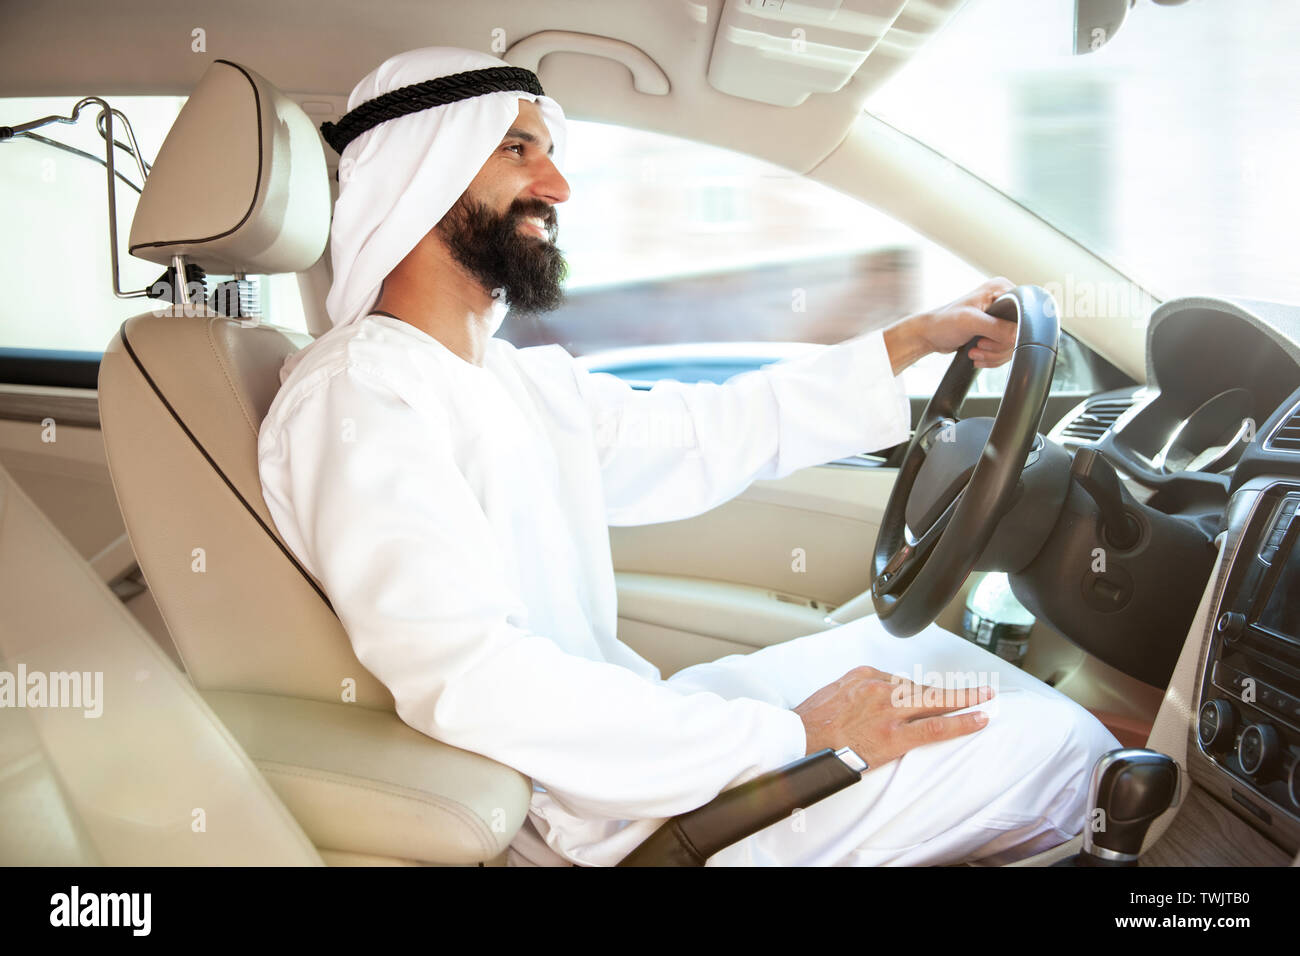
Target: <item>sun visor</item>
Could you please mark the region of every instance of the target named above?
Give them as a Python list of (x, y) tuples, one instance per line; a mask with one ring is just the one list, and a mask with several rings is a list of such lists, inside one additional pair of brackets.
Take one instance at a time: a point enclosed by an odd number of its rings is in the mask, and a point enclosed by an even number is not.
[(813, 93), (834, 93), (844, 88), (871, 56), (883, 60), (881, 71), (871, 70), (874, 82), (895, 68), (962, 3), (958, 0), (725, 0), (714, 41), (707, 74), (710, 85), (723, 93), (777, 106), (798, 107)]

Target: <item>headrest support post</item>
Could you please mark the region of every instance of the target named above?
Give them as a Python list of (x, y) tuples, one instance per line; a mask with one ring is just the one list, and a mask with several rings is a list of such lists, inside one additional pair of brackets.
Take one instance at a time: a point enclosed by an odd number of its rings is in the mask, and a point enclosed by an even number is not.
[(178, 278), (176, 283), (177, 293), (176, 304), (189, 305), (194, 304), (190, 291), (189, 284), (186, 280), (186, 258), (181, 255), (173, 255), (170, 260), (175, 274)]

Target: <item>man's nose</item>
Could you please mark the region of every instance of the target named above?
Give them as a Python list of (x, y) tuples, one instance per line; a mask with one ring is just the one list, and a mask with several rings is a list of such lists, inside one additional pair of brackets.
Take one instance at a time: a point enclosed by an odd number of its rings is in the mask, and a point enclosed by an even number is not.
[(544, 157), (542, 161), (541, 170), (532, 185), (532, 194), (553, 204), (565, 202), (570, 196), (570, 188), (566, 180), (549, 157)]

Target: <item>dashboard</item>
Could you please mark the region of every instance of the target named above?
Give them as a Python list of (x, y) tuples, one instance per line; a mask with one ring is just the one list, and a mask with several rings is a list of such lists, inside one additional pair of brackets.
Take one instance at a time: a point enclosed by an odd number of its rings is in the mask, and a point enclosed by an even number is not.
[(1162, 748), (1184, 736), (1172, 754), (1193, 780), (1239, 818), (1293, 855), (1300, 849), (1300, 307), (1241, 300), (1190, 298), (1166, 302), (1153, 313), (1148, 333), (1148, 384), (1094, 395), (1067, 414), (1048, 436), (1068, 448), (1091, 447), (1101, 452), (1147, 506), (1203, 524), (1223, 548), (1201, 602), (1202, 610), (1187, 637), (1182, 658), (1195, 666), (1176, 670), (1166, 698), (1184, 701), (1179, 732), (1161, 738)]
[[(1048, 436), (1070, 450), (1086, 444), (1099, 450), (1126, 478), (1154, 493), (1153, 506), (1172, 513), (1197, 504), (1224, 508), (1242, 459), (1258, 458), (1268, 431), (1263, 427), (1289, 408), (1293, 394), (1300, 386), (1300, 307), (1226, 299), (1191, 298), (1167, 301), (1151, 315), (1147, 341), (1148, 384), (1093, 395), (1063, 417)], [(1288, 456), (1270, 461), (1285, 473), (1300, 471), (1300, 456)]]

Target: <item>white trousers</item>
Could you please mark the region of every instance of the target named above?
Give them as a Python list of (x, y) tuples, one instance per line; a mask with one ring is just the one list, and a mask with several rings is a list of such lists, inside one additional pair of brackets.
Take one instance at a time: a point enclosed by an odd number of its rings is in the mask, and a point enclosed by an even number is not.
[(889, 635), (874, 615), (826, 631), (685, 669), (668, 679), (674, 683), (731, 697), (755, 697), (790, 709), (858, 665), (867, 665), (923, 683), (955, 687), (991, 684), (998, 694), (977, 708), (989, 712), (989, 723), (973, 734), (915, 748), (897, 760), (867, 772), (859, 782), (714, 855), (708, 865), (922, 865), (976, 861), (991, 865), (1010, 862), (1061, 844), (1083, 830), (1090, 773), (1097, 758), (1121, 745), (1095, 717), (1069, 698), (1011, 664), (934, 624), (907, 640)]

